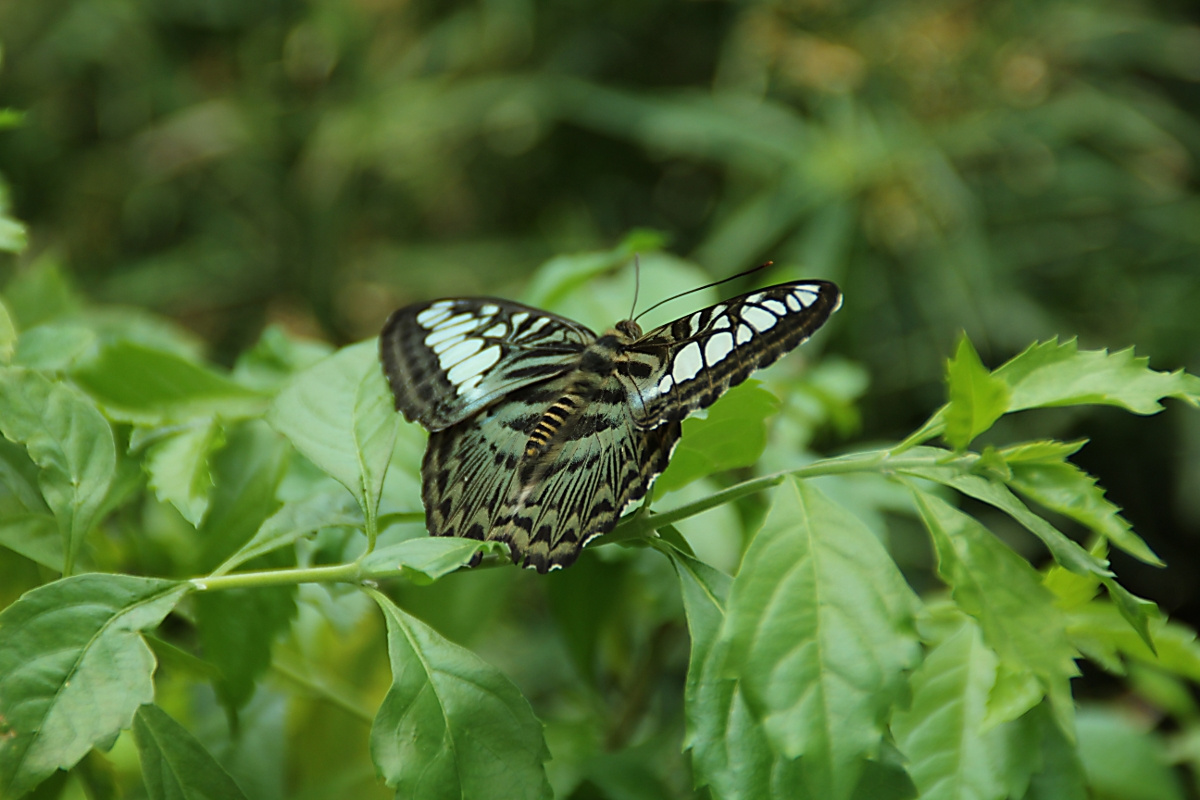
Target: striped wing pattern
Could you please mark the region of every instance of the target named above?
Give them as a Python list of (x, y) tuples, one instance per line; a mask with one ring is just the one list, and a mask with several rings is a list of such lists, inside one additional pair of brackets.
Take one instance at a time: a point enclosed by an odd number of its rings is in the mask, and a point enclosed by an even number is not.
[(628, 505), (644, 497), (669, 460), (680, 435), (680, 420), (806, 340), (840, 305), (841, 295), (834, 283), (803, 281), (772, 286), (697, 312), (643, 335), (635, 322), (626, 320), (601, 336), (572, 321), (527, 306), (491, 298), (448, 299), (406, 307), (392, 314), (381, 336), (381, 358), (399, 410), (431, 431), (423, 467), (423, 498), (430, 534), (505, 541), (515, 562), (542, 572), (572, 564), (586, 542), (611, 530)]
[(573, 369), (579, 354), (596, 336), (585, 327), (556, 315), (513, 302), (485, 297), (440, 300), (432, 303), (407, 306), (392, 313), (381, 334), (381, 359), (398, 408), (408, 420), (418, 422), (431, 431), (439, 431), (467, 418), (524, 385), (544, 380)]
[(664, 470), (681, 432), (678, 421), (649, 431), (637, 430), (625, 405), (592, 403), (562, 435), (553, 458), (527, 457), (526, 444), (545, 415), (541, 412), (569, 390), (569, 378), (558, 378), (521, 390), (462, 424), (431, 434), (423, 468), (427, 525), (431, 533), (508, 542), (515, 561), (543, 572), (571, 564), (587, 541), (612, 529), (625, 508), (645, 495), (656, 476)]

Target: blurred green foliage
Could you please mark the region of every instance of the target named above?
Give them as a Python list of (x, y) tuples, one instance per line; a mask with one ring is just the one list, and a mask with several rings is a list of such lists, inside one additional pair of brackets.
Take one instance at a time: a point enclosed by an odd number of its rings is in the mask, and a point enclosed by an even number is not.
[[(859, 410), (841, 410), (840, 434), (868, 438), (902, 436), (940, 402), (940, 371), (961, 328), (993, 365), (1040, 338), (1079, 336), (1087, 348), (1137, 345), (1156, 367), (1200, 369), (1200, 17), (1189, 3), (1143, 0), (768, 2), (587, 2), (377, 0), (246, 3), (233, 0), (0, 0), (0, 271), (18, 330), (35, 327), (29, 310), (76, 304), (52, 264), (98, 301), (164, 312), (183, 322), (221, 362), (255, 374), (264, 387), (308, 358), (259, 335), (266, 322), (340, 343), (373, 335), (390, 309), (406, 301), (466, 292), (518, 296), (535, 266), (553, 254), (609, 246), (637, 226), (664, 231), (671, 249), (719, 277), (772, 258), (779, 276), (827, 276), (841, 283), (848, 301), (821, 345), (849, 361), (826, 358), (809, 394), (785, 398), (780, 435), (806, 442), (822, 379), (844, 387), (864, 364), (872, 382)], [(1100, 414), (1080, 458), (1173, 569), (1145, 574), (1117, 569), (1135, 590), (1198, 618), (1195, 541), (1200, 518), (1200, 422), (1172, 411), (1131, 428), (1120, 416)], [(20, 338), (23, 363), (62, 369), (104, 329), (96, 323)], [(105, 323), (128, 338), (185, 353), (202, 349), (196, 340), (129, 313)], [(1081, 435), (1079, 411), (1000, 421), (1004, 439)], [(650, 603), (639, 580), (607, 587), (604, 561), (595, 561), (591, 581), (619, 603)], [(428, 615), (443, 626), (487, 624), (425, 594)], [(485, 594), (491, 575), (445, 581), (456, 592)], [(608, 646), (611, 664), (637, 657), (615, 633)], [(556, 575), (550, 593), (584, 591)]]

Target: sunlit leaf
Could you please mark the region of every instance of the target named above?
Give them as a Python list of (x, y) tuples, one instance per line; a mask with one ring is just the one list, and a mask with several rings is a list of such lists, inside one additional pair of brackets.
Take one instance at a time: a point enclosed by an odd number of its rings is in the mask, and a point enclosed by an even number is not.
[(224, 445), (224, 429), (215, 418), (199, 418), (148, 447), (144, 459), (144, 467), (149, 476), (149, 484), (160, 500), (171, 503), (189, 523), (198, 526), (207, 512), (213, 481), (209, 462), (212, 453)]
[(448, 537), (426, 537), (422, 536), (377, 549), (365, 558), (362, 563), (363, 571), (376, 579), (399, 575), (419, 583), (430, 583), (468, 564), (480, 553), (491, 553), (506, 559), (510, 556), (507, 546), (500, 542)]
[(289, 439), (296, 448), (323, 470), (350, 490), (362, 507), (370, 532), (374, 530), (383, 482), (402, 417), (396, 412), (378, 361), (377, 343), (372, 340), (347, 347), (296, 376), (277, 397), (268, 414), (268, 421)]
[(139, 705), (152, 700), (155, 660), (141, 633), (158, 625), (188, 589), (188, 584), (116, 575), (87, 574), (57, 581), (31, 591), (0, 613), (0, 795), (17, 798), (59, 769), (70, 769), (94, 746), (111, 742), (122, 728), (128, 728)]
[(949, 401), (945, 411), (945, 438), (955, 450), (964, 450), (976, 436), (990, 428), (1007, 410), (1010, 398), (1010, 388), (1001, 380), (992, 375), (983, 365), (969, 339), (964, 334), (960, 339), (956, 355), (947, 364), (947, 381)]
[(878, 758), (886, 717), (904, 689), (904, 671), (915, 664), (918, 653), (912, 615), (917, 601), (880, 541), (851, 513), (830, 501), (809, 484), (791, 478), (773, 492), (771, 510), (749, 548), (730, 590), (722, 641), (727, 648), (723, 673), (741, 680), (740, 687), (775, 749), (790, 759), (803, 756), (800, 763), (810, 790), (819, 797), (849, 797), (868, 759)]
[(38, 325), (23, 332), (17, 345), (14, 361), (18, 365), (49, 372), (65, 372), (72, 368), (95, 344), (97, 337), (94, 331), (81, 323), (71, 320), (59, 320)]
[(1112, 353), (1105, 350), (1079, 351), (1075, 339), (1060, 343), (1055, 338), (1032, 346), (994, 371), (993, 375), (1008, 384), (1012, 390), (1010, 411), (1040, 407), (1086, 404), (1101, 404), (1118, 406), (1137, 414), (1152, 414), (1162, 409), (1159, 401), (1169, 397), (1182, 400), (1194, 406), (1200, 404), (1200, 378), (1181, 371), (1161, 372), (1148, 369), (1148, 358), (1134, 357), (1132, 348)]
[(920, 790), (922, 800), (1002, 800), (1010, 795), (999, 774), (1007, 741), (998, 729), (984, 730), (988, 698), (996, 677), (997, 657), (983, 644), (977, 625), (967, 621), (956, 633), (936, 646), (912, 676), (913, 702), (894, 717), (892, 727), (898, 746), (909, 759), (909, 771)]

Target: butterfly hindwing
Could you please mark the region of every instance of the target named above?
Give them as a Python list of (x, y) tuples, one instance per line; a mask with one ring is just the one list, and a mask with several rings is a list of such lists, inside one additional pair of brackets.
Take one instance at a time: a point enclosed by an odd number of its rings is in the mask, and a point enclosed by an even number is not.
[(668, 424), (647, 432), (635, 428), (626, 406), (597, 404), (580, 415), (551, 454), (526, 455), (524, 447), (542, 415), (533, 409), (544, 409), (554, 396), (562, 393), (568, 378), (562, 377), (517, 392), (468, 421), (431, 435), (423, 470), (423, 496), (430, 534), (506, 541), (512, 550), (514, 561), (542, 572), (571, 564), (587, 541), (612, 529), (627, 506), (643, 497), (659, 473), (664, 470), (679, 436), (679, 423)]
[(564, 318), (514, 302), (490, 298), (461, 298), (405, 306), (392, 314), (379, 337), (381, 359), (399, 411), (432, 431), (441, 430), (468, 417), (520, 387), (555, 376), (572, 368), (581, 350), (596, 337), (588, 328)]
[(732, 386), (742, 383), (753, 371), (767, 366), (805, 341), (841, 304), (840, 290), (828, 281), (810, 280), (781, 284), (739, 296), (681, 318), (646, 334), (628, 347), (628, 361), (623, 371), (629, 390), (629, 400), (636, 423), (643, 428), (653, 428), (667, 421), (680, 420), (697, 410), (709, 406)]

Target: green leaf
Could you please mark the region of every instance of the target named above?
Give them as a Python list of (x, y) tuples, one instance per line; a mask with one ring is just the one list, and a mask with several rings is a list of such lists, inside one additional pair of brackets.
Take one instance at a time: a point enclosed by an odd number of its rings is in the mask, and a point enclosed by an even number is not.
[(187, 421), (196, 417), (216, 416), (225, 419), (239, 419), (259, 416), (267, 406), (266, 396), (243, 386), (207, 367), (176, 354), (122, 339), (102, 348), (96, 357), (88, 360), (73, 371), (72, 377), (113, 419), (145, 425), (164, 425)]
[(1093, 798), (1086, 787), (1086, 779), (1075, 742), (1065, 734), (1055, 720), (1055, 716), (1044, 702), (1030, 712), (1028, 738), (1038, 740), (1037, 757), (1041, 760), (1040, 769), (1033, 774), (1029, 789), (1023, 800), (1089, 800)]
[(1148, 359), (1135, 357), (1132, 348), (1112, 353), (1105, 350), (1079, 351), (1075, 339), (1060, 344), (1056, 338), (1046, 342), (1035, 344), (994, 371), (993, 375), (1008, 384), (1012, 391), (1010, 411), (1042, 407), (1088, 404), (1115, 405), (1137, 414), (1153, 414), (1162, 409), (1160, 400), (1170, 397), (1182, 400), (1194, 406), (1200, 405), (1200, 378), (1180, 370), (1169, 373), (1148, 369)]
[(251, 348), (240, 355), (233, 369), (232, 377), (240, 383), (258, 390), (276, 393), (295, 373), (310, 367), (331, 354), (332, 348), (324, 342), (290, 338), (279, 325), (269, 325), (263, 332), (258, 342)]
[(58, 769), (70, 769), (94, 746), (110, 743), (121, 729), (129, 726), (139, 705), (152, 700), (155, 660), (141, 633), (158, 625), (188, 590), (188, 583), (89, 573), (57, 581), (30, 591), (0, 614), (0, 796), (18, 798)]
[(12, 253), (20, 253), (28, 246), (28, 235), (25, 226), (2, 211), (0, 211), (0, 251)]
[[(250, 540), (267, 518), (279, 509), (276, 494), (291, 452), (285, 441), (262, 421), (242, 422), (228, 430), (228, 445), (216, 455), (213, 464), (214, 486), (209, 511), (197, 535), (203, 545), (199, 570), (210, 569)], [(270, 664), (272, 644), (296, 614), (295, 586), (202, 592), (194, 598), (196, 624), (205, 659), (217, 667), (221, 675), (214, 684), (219, 698), (228, 708), (238, 708), (251, 697), (257, 679)], [(259, 568), (294, 565), (295, 553), (277, 552), (259, 558)]]
[(5, 547), (55, 572), (61, 570), (63, 562), (63, 542), (55, 518), (48, 514), (28, 513), (16, 515), (7, 515), (0, 522), (0, 545)]
[(222, 564), (213, 574), (218, 575), (223, 574), (252, 559), (290, 545), (302, 538), (323, 528), (343, 526), (361, 528), (363, 520), (357, 501), (339, 487), (332, 491), (323, 491), (286, 503), (263, 522), (252, 538)]
[(15, 325), (6, 305), (0, 299), (0, 366), (5, 366), (11, 363), (16, 349), (18, 339)]
[[(691, 642), (691, 652), (685, 686), (685, 710), (687, 729), (684, 740), (684, 749), (696, 749), (721, 742), (699, 734), (701, 730), (711, 726), (712, 720), (696, 719), (701, 707), (697, 700), (701, 686), (703, 671), (718, 640), (725, 616), (725, 609), (731, 578), (701, 561), (669, 547), (661, 547), (669, 557), (679, 578)], [(708, 766), (704, 758), (697, 756), (697, 785), (705, 785), (708, 781), (701, 766)]]
[(478, 553), (491, 553), (507, 559), (509, 554), (507, 546), (500, 542), (448, 537), (427, 537), (421, 536), (378, 549), (366, 557), (362, 563), (363, 571), (373, 579), (380, 579), (400, 575), (417, 584), (428, 584), (469, 564)]
[(1171, 765), (1172, 758), (1165, 741), (1142, 725), (1137, 725), (1128, 712), (1086, 705), (1077, 712), (1076, 725), (1079, 756), (1088, 778), (1088, 783), (1096, 796), (1116, 798), (1123, 800), (1183, 800), (1185, 792)]
[[(789, 759), (774, 750), (760, 723), (749, 710), (737, 680), (720, 675), (726, 649), (718, 637), (722, 625), (731, 578), (701, 562), (656, 541), (656, 545), (670, 557), (679, 575), (692, 644), (685, 695), (687, 730), (684, 747), (691, 750), (695, 786), (710, 786), (714, 796), (727, 800), (756, 800), (763, 797), (814, 798), (805, 785), (799, 761)], [(864, 764), (864, 773), (852, 795), (857, 800), (903, 800), (917, 795), (899, 763), (886, 758)]]
[(705, 476), (718, 472), (755, 464), (767, 443), (767, 418), (779, 411), (779, 400), (756, 381), (749, 381), (732, 389), (709, 409), (706, 416), (690, 418), (683, 423), (683, 436), (668, 467), (655, 483), (655, 494), (674, 490)]
[(999, 773), (1006, 742), (999, 729), (984, 730), (988, 698), (996, 678), (998, 659), (983, 643), (977, 625), (967, 620), (958, 631), (937, 645), (912, 676), (912, 704), (895, 715), (891, 726), (898, 745), (909, 761), (909, 772), (920, 791), (922, 800), (1002, 800), (1010, 795)]
[(965, 333), (960, 339), (956, 356), (948, 361), (946, 376), (949, 400), (945, 410), (945, 439), (957, 451), (965, 450), (974, 438), (990, 428), (1007, 410), (1010, 398), (1010, 388), (1000, 379), (991, 375), (981, 362)]
[(1060, 726), (1070, 736), (1073, 705), (1068, 681), (1077, 673), (1074, 663), (1075, 653), (1066, 636), (1066, 617), (1054, 604), (1054, 598), (1042, 584), (1039, 573), (974, 519), (954, 508), (939, 498), (913, 487), (914, 500), (932, 538), (938, 561), (938, 574), (952, 590), (955, 602), (963, 611), (979, 621), (985, 640), (1001, 659), (1000, 672), (989, 706), (989, 722), (1007, 722), (1026, 712), (1044, 696), (1049, 697)]
[(4, 292), (5, 300), (15, 319), (18, 330), (26, 331), (43, 322), (56, 318), (73, 314), (78, 310), (81, 302), (54, 256), (42, 255), (27, 267), (19, 271), (5, 287)]
[(911, 449), (907, 455), (910, 459), (923, 456), (929, 458), (926, 464), (909, 464), (898, 470), (904, 474), (940, 483), (1002, 510), (1042, 540), (1058, 563), (1081, 575), (1092, 574), (1102, 577), (1111, 575), (1106, 561), (1088, 552), (1044, 519), (1032, 512), (1002, 484), (968, 471), (974, 464), (972, 457), (951, 461), (945, 460), (946, 452), (938, 449), (920, 447)]
[(904, 671), (916, 663), (918, 652), (912, 616), (918, 602), (878, 539), (850, 512), (833, 503), (808, 483), (788, 478), (772, 493), (772, 506), (763, 525), (751, 543), (730, 591), (722, 641), (727, 648), (723, 674), (740, 679), (741, 689), (775, 749), (788, 758), (803, 756), (800, 765), (812, 794), (827, 798), (849, 797), (867, 761), (878, 756), (887, 715), (905, 688)]
[(695, 786), (710, 786), (713, 795), (727, 800), (748, 800), (765, 797), (803, 797), (803, 781), (796, 761), (785, 758), (774, 751), (759, 722), (748, 709), (737, 679), (721, 676), (726, 649), (718, 638), (725, 620), (725, 608), (731, 579), (703, 562), (680, 553), (667, 546), (656, 544), (670, 557), (679, 577), (692, 645), (685, 691), (686, 732), (684, 746), (691, 751)]
[(69, 574), (80, 546), (101, 515), (106, 497), (116, 471), (116, 448), (111, 427), (91, 403), (73, 388), (49, 381), (40, 374), (19, 368), (0, 368), (0, 430), (7, 439), (25, 445), (30, 457), (41, 469), (38, 481), (46, 502), (57, 518), (63, 538), (65, 555), (62, 569)]
[(63, 320), (44, 323), (24, 331), (18, 342), (14, 360), (17, 365), (48, 372), (65, 372), (72, 368), (93, 346), (97, 339), (95, 332), (86, 326), (74, 321)]
[(1121, 549), (1147, 563), (1159, 566), (1166, 566), (1141, 538), (1134, 533), (1130, 525), (1119, 513), (1120, 509), (1106, 499), (1104, 490), (1097, 483), (1096, 479), (1073, 464), (1062, 461), (1029, 461), (1010, 463), (1011, 476), (1008, 483), (1016, 491), (1044, 507), (1075, 520), (1091, 529)]
[(396, 412), (378, 361), (376, 341), (372, 340), (348, 347), (299, 374), (277, 397), (268, 415), (268, 421), (311, 461), (351, 491), (363, 510), (369, 536), (374, 536), (382, 486), (402, 417)]
[(1151, 650), (1144, 639), (1133, 630), (1114, 603), (1095, 601), (1082, 608), (1072, 610), (1069, 615), (1069, 631), (1073, 640), (1085, 642), (1089, 653), (1095, 651), (1109, 654), (1110, 660), (1118, 653), (1172, 674), (1182, 676), (1193, 682), (1200, 682), (1200, 645), (1195, 630), (1155, 615), (1149, 621), (1149, 631), (1155, 645), (1156, 652)]
[(607, 251), (597, 251), (558, 256), (540, 266), (524, 292), (524, 301), (538, 308), (556, 308), (566, 296), (593, 285), (595, 278), (623, 264), (631, 262), (635, 255), (645, 258), (661, 249), (664, 243), (663, 235), (654, 231), (642, 230), (633, 232), (614, 248)]
[(406, 800), (495, 798), (548, 798), (553, 796), (542, 765), (549, 757), (542, 730), (527, 701), (505, 676), (473, 653), (444, 639), (428, 626), (400, 610), (385, 595), (369, 590), (385, 616), (393, 681), (381, 705), (371, 731), (371, 753), (387, 784)]
[(203, 746), (182, 726), (156, 705), (149, 704), (139, 707), (133, 721), (133, 732), (138, 752), (145, 789), (150, 800), (236, 800), (246, 797), (234, 780)]
[(149, 485), (161, 501), (170, 502), (189, 523), (199, 527), (208, 509), (213, 482), (210, 466), (210, 457), (225, 444), (224, 429), (216, 418), (197, 419), (147, 448), (143, 465), (149, 477)]

